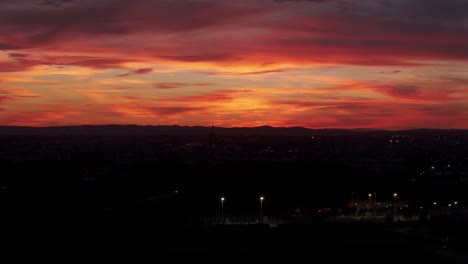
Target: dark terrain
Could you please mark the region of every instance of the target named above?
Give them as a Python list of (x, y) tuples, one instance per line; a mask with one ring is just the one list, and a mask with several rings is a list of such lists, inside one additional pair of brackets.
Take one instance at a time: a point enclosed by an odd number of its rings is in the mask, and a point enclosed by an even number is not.
[[(464, 263), (466, 254), (467, 235), (464, 207), (467, 201), (468, 157), (467, 152), (468, 132), (461, 130), (416, 130), (412, 131), (275, 129), (268, 127), (245, 129), (224, 129), (169, 127), (107, 126), (103, 127), (55, 128), (0, 128), (0, 163), (3, 171), (0, 179), (1, 235), (7, 254), (19, 263), (45, 260), (50, 263), (88, 263), (92, 262), (151, 263), (168, 258), (175, 260), (254, 261), (265, 260), (306, 261), (356, 261), (361, 263), (394, 262)], [(414, 212), (421, 207), (430, 208), (435, 200), (441, 205), (458, 200), (457, 214), (448, 218), (433, 218), (429, 221), (373, 223), (336, 222), (316, 215), (317, 209), (326, 208), (345, 214), (353, 192), (357, 193), (356, 199), (367, 199), (367, 192), (376, 192), (379, 200), (388, 200), (395, 191), (409, 206), (408, 212)], [(225, 213), (227, 217), (258, 217), (259, 195), (266, 196), (264, 205), (265, 215), (286, 220), (276, 228), (265, 225), (220, 225), (194, 220), (220, 217), (220, 196), (226, 196)], [(306, 220), (297, 222), (291, 213), (300, 208)]]

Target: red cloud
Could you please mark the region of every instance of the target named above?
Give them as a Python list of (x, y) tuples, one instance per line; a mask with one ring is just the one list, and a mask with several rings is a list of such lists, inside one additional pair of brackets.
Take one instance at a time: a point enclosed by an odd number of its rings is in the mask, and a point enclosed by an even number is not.
[(138, 69), (132, 72), (135, 74), (144, 74), (149, 73), (153, 71), (153, 69), (149, 68), (141, 68), (143, 69)]
[(21, 53), (12, 53), (8, 54), (10, 57), (15, 58), (25, 58), (29, 56), (29, 54)]
[(75, 66), (79, 66), (93, 68), (101, 69), (112, 68), (120, 68), (123, 63), (133, 61), (126, 59), (119, 59), (100, 57), (83, 57), (70, 56), (66, 57), (47, 57), (38, 62), (43, 65), (52, 65)]
[(181, 102), (197, 102), (201, 101), (204, 102), (223, 101), (227, 101), (235, 99), (235, 94), (240, 92), (241, 91), (229, 90), (222, 90), (214, 92), (200, 95), (198, 95), (186, 96), (165, 98), (164, 101)]
[(215, 84), (207, 83), (188, 83), (170, 82), (166, 82), (164, 83), (156, 83), (155, 86), (156, 88), (161, 89), (174, 89), (183, 87), (194, 86), (211, 86)]
[(255, 75), (262, 74), (277, 73), (281, 73), (293, 70), (292, 68), (281, 68), (279, 69), (275, 69), (258, 71), (242, 72), (198, 72), (210, 75), (236, 75), (240, 76), (245, 75)]
[(60, 105), (53, 105), (51, 106), (46, 106), (38, 108), (33, 111), (29, 111), (25, 110), (12, 112), (10, 111), (4, 111), (4, 113), (0, 114), (0, 119), (4, 125), (19, 126), (51, 126), (62, 125), (77, 124), (73, 122), (71, 117), (75, 117), (80, 115), (80, 111), (74, 109), (70, 106)]
[(136, 75), (150, 73), (154, 70), (150, 68), (144, 68), (140, 69), (134, 70), (130, 72), (125, 74), (117, 75), (117, 77), (124, 77), (132, 75)]
[(7, 89), (3, 88), (0, 88), (0, 103), (11, 101), (13, 101), (26, 98), (36, 98), (42, 96), (29, 90), (20, 88), (11, 88)]
[(416, 86), (408, 85), (390, 85), (386, 86), (372, 87), (371, 89), (376, 92), (391, 96), (396, 98), (416, 100), (435, 101), (450, 101), (465, 100), (465, 98), (459, 98), (450, 96), (456, 92), (460, 92), (459, 90), (455, 90), (448, 88), (441, 88), (437, 89), (420, 87)]
[(0, 72), (11, 72), (26, 71), (30, 69), (34, 66), (38, 64), (37, 63), (30, 61), (11, 61), (1, 62), (0, 60)]
[(466, 118), (468, 107), (463, 104), (435, 104), (429, 103), (425, 104), (408, 102), (400, 102), (397, 100), (384, 100), (372, 101), (354, 100), (330, 99), (326, 101), (322, 100), (279, 101), (272, 103), (279, 109), (285, 108), (297, 110), (297, 115), (289, 115), (281, 124), (285, 126), (302, 126), (316, 128), (380, 128), (401, 129), (414, 128), (467, 127), (461, 124), (459, 120)]
[(174, 115), (183, 114), (189, 112), (200, 111), (206, 109), (202, 107), (194, 107), (176, 106), (172, 106), (170, 107), (151, 107), (145, 108), (148, 110), (156, 114), (161, 115)]
[(93, 68), (99, 69), (114, 68), (121, 68), (123, 63), (130, 62), (130, 60), (124, 59), (118, 59), (102, 57), (80, 56), (64, 56), (60, 57), (56, 56), (42, 56), (35, 58), (24, 57), (20, 57), (16, 56), (14, 61), (10, 61), (0, 62), (0, 72), (11, 72), (26, 71), (31, 69), (32, 67), (40, 65), (49, 65), (72, 66), (77, 66)]
[(11, 100), (12, 98), (8, 96), (0, 96), (0, 103), (1, 103)]

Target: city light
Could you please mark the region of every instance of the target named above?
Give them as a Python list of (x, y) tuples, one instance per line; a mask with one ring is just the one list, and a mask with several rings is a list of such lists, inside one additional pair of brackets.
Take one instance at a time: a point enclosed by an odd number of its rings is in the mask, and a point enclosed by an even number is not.
[(221, 198), (222, 203), (225, 199), (225, 197), (221, 197)]

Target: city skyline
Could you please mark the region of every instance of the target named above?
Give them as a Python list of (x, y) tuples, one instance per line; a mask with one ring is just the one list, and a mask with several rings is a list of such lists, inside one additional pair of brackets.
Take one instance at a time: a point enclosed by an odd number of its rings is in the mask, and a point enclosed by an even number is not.
[(111, 0), (98, 1), (84, 0), (29, 0), (25, 1), (1, 1), (0, 9), (0, 125), (23, 126), (57, 126), (114, 124), (207, 126), (213, 124), (218, 127), (252, 127), (266, 125), (278, 127), (335, 128), (375, 128), (392, 130), (422, 128), (467, 129), (468, 107), (468, 49), (468, 2), (460, 0), (397, 0), (393, 1), (307, 0), (219, 1), (215, 0), (133, 1)]

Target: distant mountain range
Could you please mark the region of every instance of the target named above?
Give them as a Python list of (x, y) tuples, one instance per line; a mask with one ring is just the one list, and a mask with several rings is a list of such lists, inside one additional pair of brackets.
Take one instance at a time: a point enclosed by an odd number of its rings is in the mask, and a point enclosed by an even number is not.
[[(211, 131), (211, 127), (197, 126), (180, 126), (176, 125), (170, 126), (149, 126), (127, 125), (85, 125), (83, 126), (67, 126), (45, 127), (0, 126), (0, 135), (29, 135), (52, 136), (77, 136), (81, 135), (100, 136), (139, 136), (162, 135), (206, 135)], [(376, 134), (397, 134), (416, 135), (420, 134), (433, 135), (468, 135), (468, 130), (451, 130), (423, 129), (392, 131), (377, 129), (310, 129), (302, 127), (282, 127), (261, 126), (257, 127), (237, 127), (231, 128), (215, 127), (214, 130), (216, 134), (231, 136), (270, 135), (271, 136), (317, 136), (332, 135), (330, 136), (365, 134), (369, 133)]]

